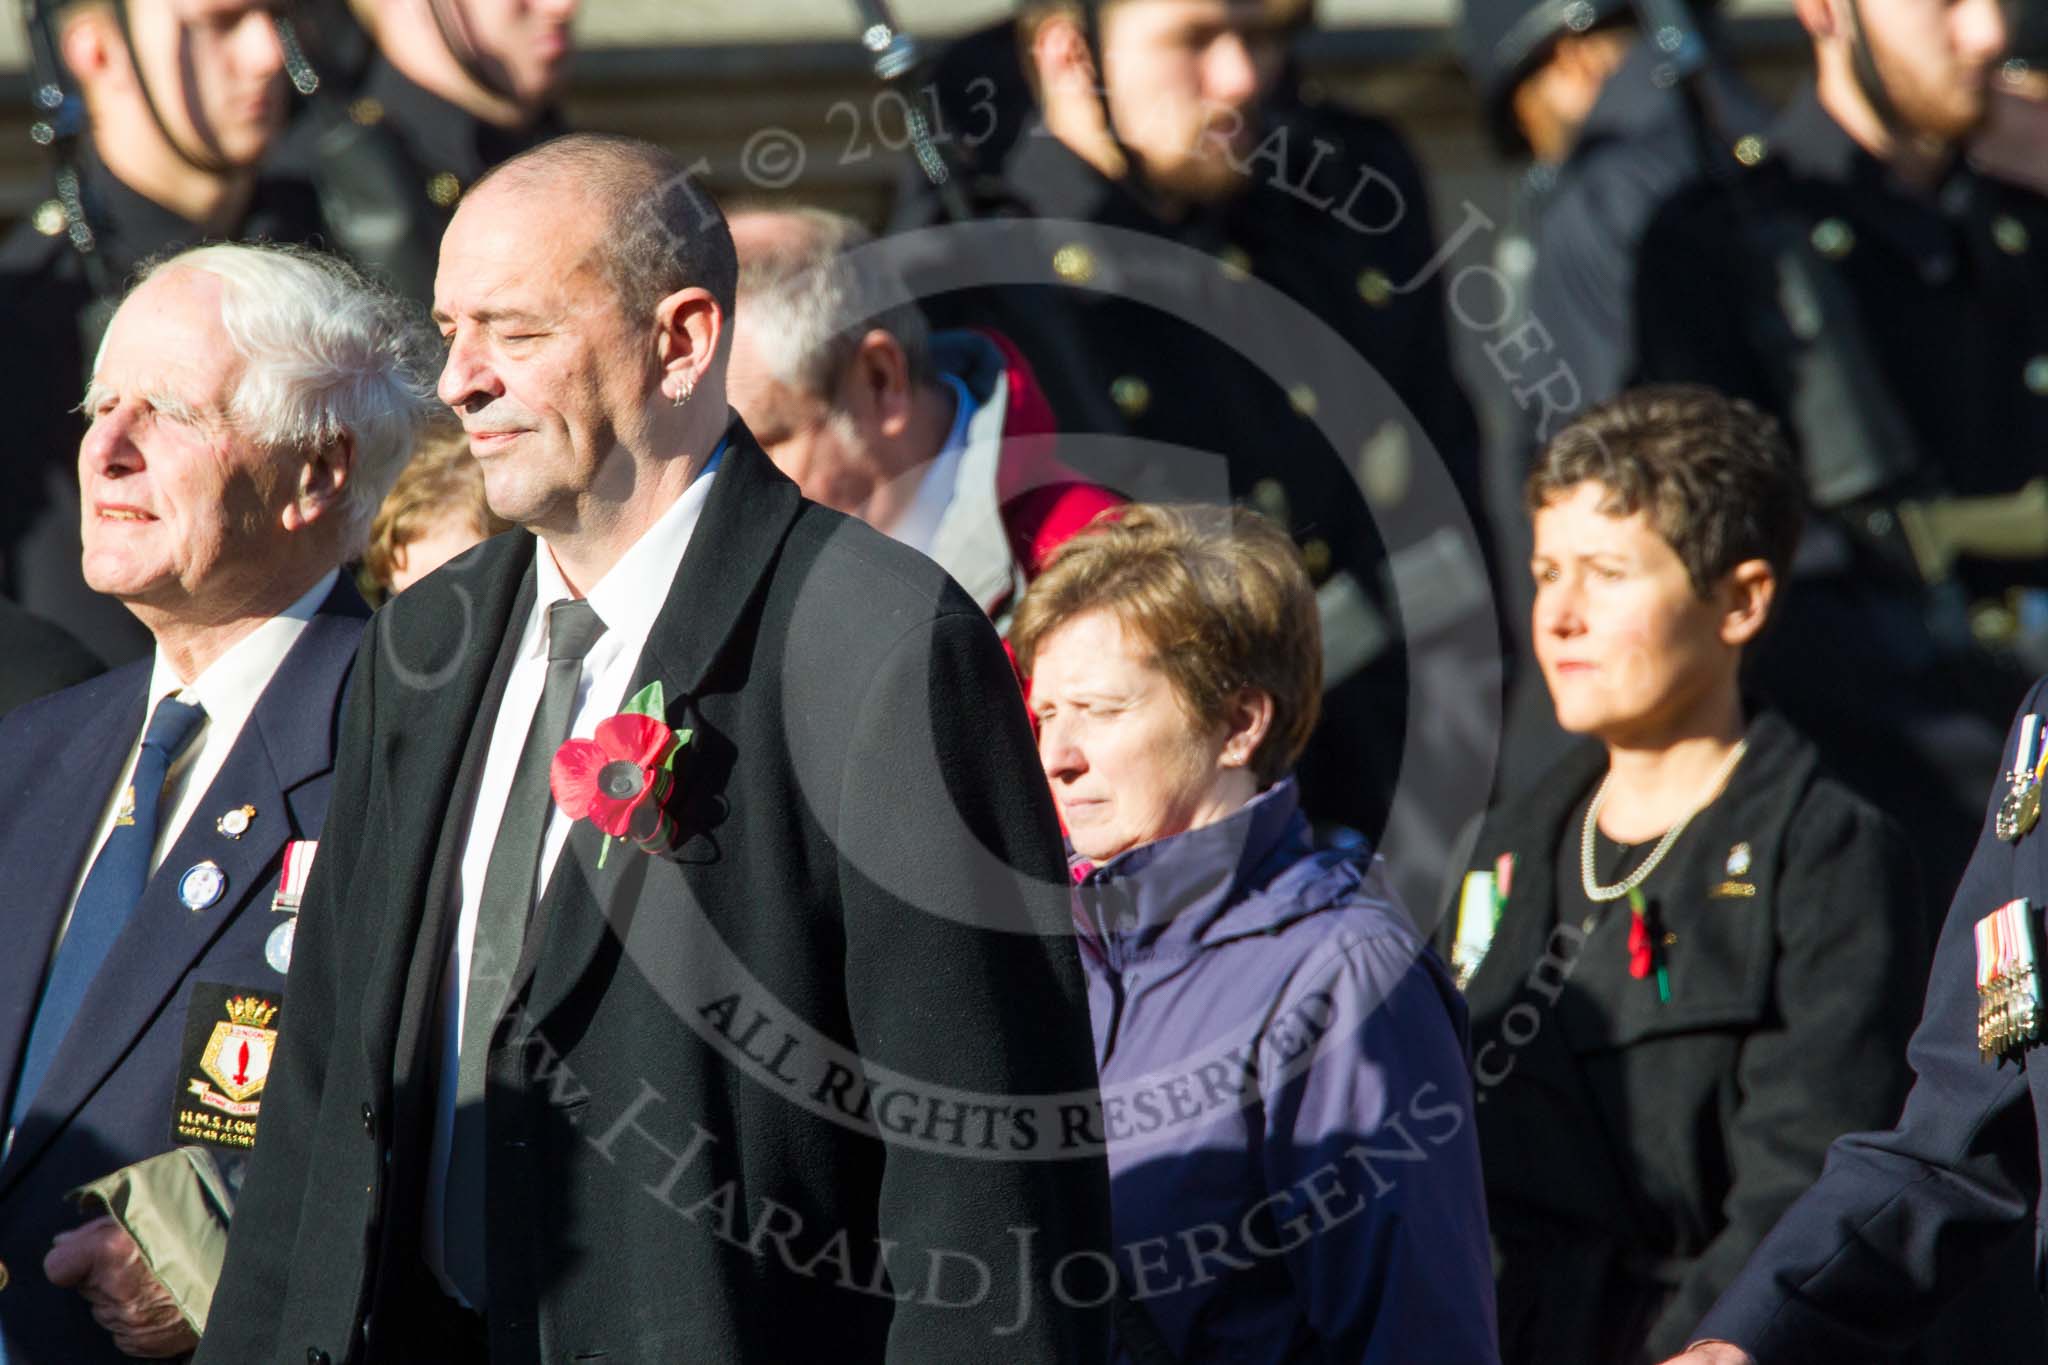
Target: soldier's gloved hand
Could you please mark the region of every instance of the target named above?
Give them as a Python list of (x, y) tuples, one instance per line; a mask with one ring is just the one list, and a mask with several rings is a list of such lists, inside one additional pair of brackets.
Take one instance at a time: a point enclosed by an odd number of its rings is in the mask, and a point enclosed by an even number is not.
[(1724, 1342), (1699, 1342), (1682, 1354), (1667, 1361), (1664, 1365), (1756, 1365), (1754, 1358), (1740, 1348)]
[(196, 1349), (199, 1340), (169, 1294), (144, 1261), (134, 1241), (112, 1216), (103, 1216), (57, 1236), (42, 1266), (47, 1277), (56, 1286), (75, 1288), (91, 1306), (93, 1319), (111, 1334), (117, 1348), (130, 1357), (157, 1359), (179, 1356)]

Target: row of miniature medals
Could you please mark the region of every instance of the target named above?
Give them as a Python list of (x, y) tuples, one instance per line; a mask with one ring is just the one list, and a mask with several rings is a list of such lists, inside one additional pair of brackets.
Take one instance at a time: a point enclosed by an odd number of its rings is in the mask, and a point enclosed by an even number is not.
[[(2029, 901), (2023, 897), (2005, 904), (1975, 924), (1976, 976), (1979, 1004), (1978, 1035), (1980, 1058), (1987, 1062), (2020, 1052), (2039, 1037), (2043, 1014), (2034, 913)], [(2029, 713), (2021, 722), (2014, 760), (1993, 821), (1995, 835), (2003, 842), (2016, 843), (2038, 826), (2042, 812), (2043, 780), (2048, 774), (2048, 753), (2042, 753), (2042, 717)]]

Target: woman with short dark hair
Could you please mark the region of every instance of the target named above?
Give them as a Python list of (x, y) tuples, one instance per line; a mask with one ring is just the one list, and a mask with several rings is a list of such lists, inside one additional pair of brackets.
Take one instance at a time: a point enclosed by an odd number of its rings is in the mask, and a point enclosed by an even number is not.
[(1495, 1360), (1490, 1277), (1459, 1002), (1449, 979), (1366, 853), (1315, 851), (1288, 772), (1314, 727), (1322, 682), (1316, 597), (1289, 538), (1254, 513), (1230, 509), (1133, 506), (1065, 543), (1023, 599), (1009, 635), (1030, 685), (1042, 760), (1075, 852), (1076, 916), (1098, 1050), (1121, 1292), (1116, 1324), (1125, 1361), (1474, 1365)]
[(1702, 387), (1634, 390), (1590, 411), (1555, 438), (1530, 475), (1535, 652), (1563, 729), (1595, 740), (1489, 819), (1453, 909), (1447, 938), (1472, 1014), (1481, 1146), (1496, 1248), (1503, 1358), (1513, 1365), (1631, 1365), (1672, 1355), (1778, 1216), (1814, 1178), (1833, 1137), (1891, 1123), (1907, 1086), (1903, 1058), (1925, 975), (1925, 936), (1907, 840), (1882, 814), (1821, 773), (1813, 747), (1772, 711), (1746, 704), (1738, 682), (1743, 657), (1766, 626), (1801, 530), (1801, 483), (1775, 421)]

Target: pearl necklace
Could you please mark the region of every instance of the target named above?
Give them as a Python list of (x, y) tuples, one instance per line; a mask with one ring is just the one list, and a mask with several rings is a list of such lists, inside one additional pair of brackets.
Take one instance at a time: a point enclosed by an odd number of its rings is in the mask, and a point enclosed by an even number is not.
[(1622, 882), (1609, 886), (1600, 885), (1595, 876), (1596, 826), (1604, 801), (1608, 779), (1604, 777), (1589, 804), (1582, 830), (1581, 865), (1583, 891), (1588, 899), (1597, 903), (1610, 902), (1621, 898), (1636, 888), (1652, 874), (1695, 816), (1715, 799), (1746, 751), (1747, 743), (1745, 738), (1737, 743), (1714, 776), (1705, 799), (1664, 834), (1646, 860)]

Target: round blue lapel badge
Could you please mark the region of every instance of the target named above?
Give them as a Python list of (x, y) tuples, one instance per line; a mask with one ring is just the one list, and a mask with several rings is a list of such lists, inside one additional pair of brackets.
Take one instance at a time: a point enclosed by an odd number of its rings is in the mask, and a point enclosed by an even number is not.
[(288, 974), (295, 936), (296, 915), (292, 915), (275, 927), (268, 936), (265, 947), (265, 958), (269, 966), (281, 974)]
[(219, 901), (226, 887), (226, 875), (216, 863), (207, 859), (191, 867), (182, 876), (178, 885), (179, 898), (188, 909), (195, 912), (202, 911)]

